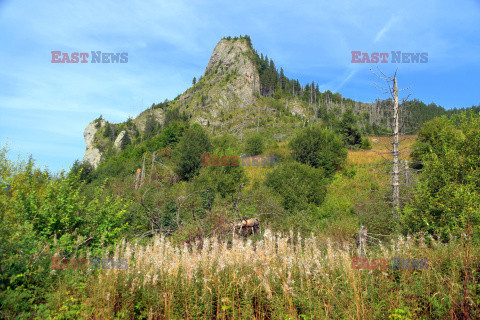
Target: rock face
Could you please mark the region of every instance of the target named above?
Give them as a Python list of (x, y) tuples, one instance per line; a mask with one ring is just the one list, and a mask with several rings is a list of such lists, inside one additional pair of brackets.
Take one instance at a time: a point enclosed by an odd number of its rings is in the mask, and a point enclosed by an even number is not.
[(143, 132), (145, 129), (147, 117), (149, 115), (153, 115), (153, 117), (157, 123), (163, 124), (164, 122), (164, 110), (160, 109), (156, 109), (152, 110), (147, 110), (143, 112), (136, 118), (133, 121), (137, 127), (140, 132)]
[(125, 129), (124, 131), (123, 129), (117, 137), (114, 143), (115, 147), (118, 149), (120, 149), (123, 137), (124, 137), (126, 133)]
[(257, 101), (257, 96), (260, 92), (260, 84), (258, 71), (254, 63), (254, 51), (245, 39), (236, 39), (232, 40), (222, 39), (218, 43), (214, 49), (203, 76), (199, 82), (180, 96), (179, 100), (179, 104), (182, 110), (188, 109), (193, 117), (191, 121), (205, 125), (209, 122), (215, 125), (220, 125), (219, 117), (232, 111), (241, 109), (252, 106)]
[(214, 73), (226, 74), (229, 73), (240, 75), (240, 79), (236, 79), (236, 88), (234, 88), (238, 96), (247, 100), (252, 98), (254, 94), (260, 92), (260, 87), (259, 76), (252, 59), (252, 50), (245, 40), (230, 40), (222, 39), (215, 47), (206, 69), (204, 76)]
[[(100, 161), (102, 154), (98, 148), (94, 147), (95, 135), (97, 131), (96, 124), (96, 120), (90, 123), (84, 130), (84, 137), (86, 144), (86, 148), (84, 157), (82, 161), (92, 164), (96, 168)], [(100, 127), (102, 127), (106, 124), (105, 120), (100, 120)]]

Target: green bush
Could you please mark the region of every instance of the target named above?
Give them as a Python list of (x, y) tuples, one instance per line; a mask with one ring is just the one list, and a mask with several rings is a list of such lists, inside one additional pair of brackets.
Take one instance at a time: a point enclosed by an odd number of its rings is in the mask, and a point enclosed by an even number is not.
[(372, 148), (370, 140), (368, 138), (364, 138), (362, 141), (361, 145), (361, 149), (368, 150), (370, 150)]
[(476, 238), (480, 240), (480, 116), (472, 113), (464, 113), (458, 116), (448, 119), (444, 117), (430, 121), (421, 130), (413, 153), (417, 161), (421, 161), (423, 168), (418, 186), (412, 200), (404, 209), (403, 223), (405, 232), (416, 232), (421, 230), (433, 234), (440, 234), (444, 241), (448, 240), (450, 234), (459, 235), (468, 229), (474, 234)]
[(281, 196), (284, 208), (291, 211), (296, 210), (306, 209), (309, 204), (321, 205), (326, 195), (326, 190), (327, 180), (323, 169), (316, 169), (304, 164), (294, 162), (280, 165), (273, 171), (267, 174), (265, 184)]
[(336, 170), (340, 169), (345, 163), (347, 156), (347, 151), (339, 136), (330, 130), (316, 126), (317, 127), (307, 127), (300, 131), (293, 139), (290, 144), (290, 149), (295, 160), (301, 163), (307, 164), (316, 168), (323, 168), (328, 175), (330, 175)]
[(260, 154), (263, 153), (265, 146), (264, 139), (261, 133), (255, 133), (251, 135), (246, 139), (245, 153), (248, 155), (255, 156)]

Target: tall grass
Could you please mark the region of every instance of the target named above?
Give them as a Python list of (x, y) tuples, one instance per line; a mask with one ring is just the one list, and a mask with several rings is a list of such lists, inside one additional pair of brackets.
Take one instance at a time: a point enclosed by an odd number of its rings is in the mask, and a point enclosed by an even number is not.
[(367, 258), (390, 258), (394, 257), (427, 259), (429, 268), (413, 270), (373, 270), (352, 268), (352, 257), (356, 256), (356, 248), (349, 244), (337, 245), (328, 240), (323, 243), (313, 236), (303, 239), (300, 235), (273, 233), (267, 229), (258, 242), (235, 238), (228, 240), (206, 239), (191, 246), (175, 247), (164, 237), (156, 237), (147, 245), (124, 243), (118, 246), (113, 259), (129, 259), (128, 270), (109, 269), (89, 271), (82, 276), (79, 270), (58, 270), (71, 273), (59, 284), (59, 290), (48, 299), (48, 315), (53, 318), (122, 319), (352, 319), (443, 319), (478, 318), (480, 250), (459, 238), (446, 245), (431, 239), (398, 238), (389, 243), (369, 248)]

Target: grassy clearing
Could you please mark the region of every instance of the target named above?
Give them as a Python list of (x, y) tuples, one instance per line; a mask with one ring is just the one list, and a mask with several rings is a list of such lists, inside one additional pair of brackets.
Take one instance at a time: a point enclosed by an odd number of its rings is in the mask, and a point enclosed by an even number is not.
[[(374, 137), (368, 137), (371, 143), (372, 149), (370, 150), (349, 150), (348, 155), (348, 162), (356, 165), (372, 164), (392, 156), (379, 154), (379, 153), (383, 153), (388, 152), (392, 150), (392, 137), (372, 136)], [(411, 135), (407, 136), (400, 136), (400, 148), (407, 153), (404, 154), (407, 155), (412, 151), (412, 145), (416, 138), (416, 135)]]

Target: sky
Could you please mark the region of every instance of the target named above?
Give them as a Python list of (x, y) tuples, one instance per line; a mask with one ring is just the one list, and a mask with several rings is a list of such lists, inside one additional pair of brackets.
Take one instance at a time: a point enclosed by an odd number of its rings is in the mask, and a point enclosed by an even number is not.
[[(378, 88), (386, 85), (371, 72), (393, 75), (396, 70), (399, 88), (408, 88), (404, 94), (428, 103), (433, 102), (446, 108), (467, 107), (480, 104), (480, 95), (478, 75), (480, 70), (480, 0), (434, 1), (429, 0), (379, 1), (260, 1), (153, 1), (50, 1), (0, 0), (0, 147), (8, 145), (10, 159), (34, 157), (38, 166), (57, 172), (70, 167), (76, 159), (82, 159), (85, 151), (84, 128), (101, 115), (109, 122), (118, 123), (135, 116), (154, 103), (173, 99), (191, 86), (192, 79), (202, 75), (217, 42), (224, 36), (250, 35), (255, 49), (273, 59), (278, 68), (283, 67), (287, 77), (299, 79), (302, 84), (317, 82), (321, 91), (329, 90), (358, 101), (369, 102), (388, 97)], [(104, 53), (128, 53), (128, 63), (91, 63), (91, 55), (86, 63), (52, 63), (52, 50), (66, 53), (100, 51)], [(368, 54), (385, 52), (391, 54), (386, 63), (352, 63), (352, 50)], [(428, 53), (427, 63), (392, 63), (391, 51), (406, 53)]]

